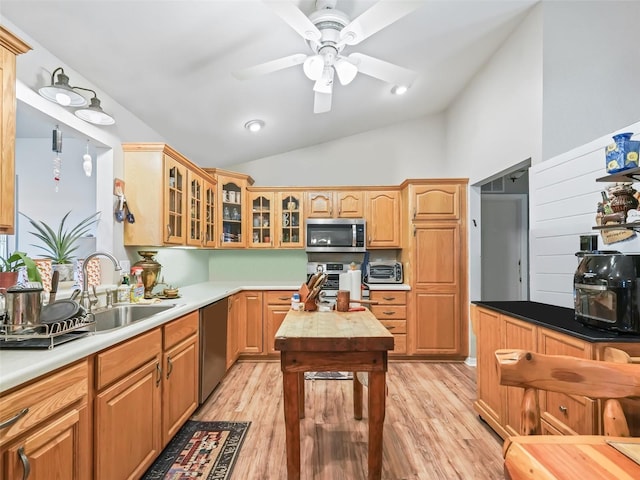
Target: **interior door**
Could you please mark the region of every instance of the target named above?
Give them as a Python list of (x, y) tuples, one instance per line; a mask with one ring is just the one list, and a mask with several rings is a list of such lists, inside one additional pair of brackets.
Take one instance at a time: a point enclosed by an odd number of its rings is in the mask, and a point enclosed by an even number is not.
[(483, 194), (481, 201), (481, 217), (482, 221), (481, 238), (481, 269), (482, 273), (481, 290), (481, 299), (487, 301), (528, 300), (528, 227), (527, 196), (520, 194)]

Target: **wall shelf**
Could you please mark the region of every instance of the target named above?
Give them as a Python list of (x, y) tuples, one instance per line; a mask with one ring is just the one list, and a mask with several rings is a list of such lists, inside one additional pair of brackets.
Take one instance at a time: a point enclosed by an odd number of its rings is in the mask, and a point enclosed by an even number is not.
[(596, 182), (640, 182), (640, 166), (635, 168), (625, 170), (612, 174), (602, 177), (596, 179)]
[(604, 230), (625, 229), (640, 230), (640, 222), (635, 223), (631, 223), (613, 224), (593, 226), (592, 229), (595, 230)]

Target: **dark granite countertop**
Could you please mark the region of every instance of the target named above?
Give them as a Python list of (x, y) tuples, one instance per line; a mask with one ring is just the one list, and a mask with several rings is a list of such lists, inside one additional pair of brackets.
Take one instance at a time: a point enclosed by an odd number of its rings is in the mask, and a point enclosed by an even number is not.
[(591, 342), (640, 342), (640, 335), (620, 334), (601, 330), (585, 326), (576, 320), (573, 309), (535, 302), (527, 301), (472, 301), (473, 304), (535, 324)]

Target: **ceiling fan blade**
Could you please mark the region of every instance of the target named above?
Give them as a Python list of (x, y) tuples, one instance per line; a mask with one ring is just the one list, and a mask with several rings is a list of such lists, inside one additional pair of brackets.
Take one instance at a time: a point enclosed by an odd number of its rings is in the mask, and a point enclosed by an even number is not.
[(325, 93), (315, 92), (314, 105), (314, 113), (325, 113), (331, 110), (331, 106), (332, 94), (330, 93)]
[(415, 10), (421, 6), (424, 2), (417, 0), (380, 0), (370, 8), (357, 17), (341, 30), (340, 35), (340, 44), (355, 45)]
[(270, 73), (287, 68), (298, 65), (304, 62), (307, 58), (307, 54), (294, 54), (289, 56), (270, 61), (250, 67), (234, 72), (233, 75), (240, 80), (244, 80), (258, 76), (264, 75)]
[(403, 85), (409, 87), (413, 82), (417, 76), (417, 72), (402, 67), (361, 53), (351, 53), (348, 58), (357, 68), (359, 72), (387, 82), (394, 85)]
[(304, 13), (292, 3), (288, 1), (278, 0), (262, 0), (293, 29), (306, 40), (310, 40), (319, 41), (321, 37), (321, 33), (318, 28), (314, 25)]

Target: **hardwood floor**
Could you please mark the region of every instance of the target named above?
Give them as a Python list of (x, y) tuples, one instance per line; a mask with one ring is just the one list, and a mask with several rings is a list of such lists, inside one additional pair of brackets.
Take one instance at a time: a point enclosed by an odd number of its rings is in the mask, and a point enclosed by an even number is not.
[[(391, 361), (387, 375), (388, 395), (384, 431), (383, 480), (503, 479), (502, 440), (478, 418), (471, 405), (475, 397), (475, 369), (460, 363), (424, 363)], [(231, 480), (286, 480), (285, 442), (280, 362), (241, 362), (234, 365), (221, 384), (193, 416), (197, 420), (252, 421)], [(306, 380), (305, 417), (301, 422), (301, 463), (303, 480), (351, 480), (366, 479), (367, 457), (367, 412), (365, 399), (362, 422), (353, 419), (351, 380)]]

